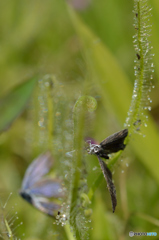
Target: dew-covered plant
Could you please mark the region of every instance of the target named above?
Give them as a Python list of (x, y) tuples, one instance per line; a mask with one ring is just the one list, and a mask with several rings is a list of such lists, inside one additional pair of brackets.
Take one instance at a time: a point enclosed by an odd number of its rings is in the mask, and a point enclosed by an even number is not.
[(153, 59), (152, 48), (150, 40), (149, 41), (152, 26), (150, 22), (151, 10), (147, 1), (134, 0), (134, 21), (135, 35), (133, 36), (134, 42), (133, 40), (136, 57), (134, 63), (135, 63), (134, 70), (135, 79), (133, 92), (132, 99), (125, 125), (130, 128), (129, 131), (133, 133), (134, 129), (133, 126), (138, 126), (142, 124), (147, 128), (147, 124), (148, 116), (146, 110), (152, 110), (150, 105), (152, 101), (150, 97), (150, 93), (153, 86), (152, 82), (154, 69)]
[[(27, 212), (21, 209), (21, 215), (24, 219), (25, 228), (28, 234), (37, 235), (38, 239), (46, 239), (71, 240), (106, 239), (111, 240), (124, 239), (129, 228), (135, 225), (134, 216), (138, 217), (157, 225), (157, 220), (141, 213), (136, 213), (137, 204), (131, 193), (129, 198), (133, 200), (129, 211), (126, 194), (126, 181), (130, 189), (132, 182), (120, 175), (117, 170), (121, 168), (121, 162), (118, 161), (128, 143), (132, 146), (132, 158), (137, 158), (142, 161), (144, 167), (150, 171), (156, 181), (159, 182), (158, 171), (158, 148), (154, 145), (159, 143), (157, 132), (147, 112), (151, 110), (151, 99), (150, 94), (152, 85), (154, 67), (152, 49), (150, 39), (151, 25), (150, 21), (151, 11), (147, 0), (134, 0), (134, 29), (135, 33), (133, 40), (135, 51), (135, 59), (134, 63), (135, 77), (133, 92), (128, 78), (119, 65), (113, 55), (86, 23), (80, 19), (85, 18), (87, 12), (80, 13), (81, 17), (69, 5), (68, 13), (79, 37), (71, 38), (64, 47), (71, 47), (73, 52), (81, 51), (78, 57), (82, 59), (82, 76), (77, 77), (75, 72), (76, 80), (69, 79), (70, 73), (61, 80), (62, 73), (58, 75), (49, 74), (29, 80), (10, 91), (0, 102), (0, 109), (3, 113), (0, 122), (0, 132), (7, 130), (24, 109), (34, 88), (33, 94), (27, 110), (21, 118), (20, 124), (16, 126), (15, 135), (19, 132), (21, 139), (19, 146), (13, 144), (11, 151), (11, 161), (20, 158), (23, 168), (23, 175), (21, 173), (19, 161), (16, 165), (18, 170), (15, 174), (19, 182), (19, 187), (23, 181), (21, 196), (41, 211), (33, 209)], [(47, 179), (34, 182), (35, 174), (27, 175), (27, 179), (34, 189), (26, 188), (26, 178), (22, 179), (30, 160), (46, 152), (52, 155), (54, 160), (54, 166)], [(95, 157), (88, 154), (84, 139), (91, 137), (100, 142), (115, 132), (119, 131), (123, 132), (124, 127), (126, 132), (121, 143), (122, 147), (114, 151), (99, 154), (93, 147), (101, 144), (90, 144), (89, 153), (94, 153)], [(8, 219), (4, 212), (4, 204), (1, 209), (2, 223), (0, 227), (2, 239), (17, 239), (13, 227), (14, 219)], [(51, 189), (48, 185), (48, 179), (58, 179), (59, 185), (58, 189), (65, 194), (57, 197), (50, 193)], [(105, 176), (108, 189), (112, 198), (113, 212), (110, 206), (110, 198), (105, 182), (102, 189), (100, 185)], [(47, 194), (35, 195), (35, 185), (39, 185), (43, 194), (47, 187)], [(154, 141), (152, 145), (144, 136), (149, 134), (147, 125), (150, 127), (150, 139)], [(5, 133), (0, 140), (0, 144), (10, 139)], [(94, 1), (86, 1), (88, 12)], [(60, 61), (67, 65), (68, 61), (59, 54)], [(34, 162), (30, 164), (34, 174), (39, 165), (33, 167)], [(55, 198), (52, 203), (46, 198), (50, 196)], [(56, 202), (57, 206), (56, 213), (52, 212)], [(40, 213), (40, 211), (49, 214), (52, 218)], [(157, 192), (152, 201), (156, 203)], [(147, 188), (148, 182), (145, 188), (151, 191), (152, 187)], [(122, 161), (124, 166), (129, 163)], [(61, 32), (65, 34), (65, 27)], [(51, 231), (48, 226), (51, 222)], [(99, 166), (96, 161), (98, 156)], [(142, 196), (142, 201), (147, 198)], [(63, 19), (61, 15), (60, 25)], [(25, 136), (21, 136), (25, 130)], [(146, 206), (142, 203), (138, 206)], [(128, 150), (127, 155), (131, 158)], [(12, 173), (15, 168), (10, 173), (13, 179)], [(65, 53), (65, 57), (70, 54)], [(136, 140), (136, 136), (141, 138)], [(102, 160), (103, 155), (106, 160)], [(15, 144), (16, 140), (12, 140)]]
[[(132, 98), (128, 113), (124, 127), (128, 128), (129, 133), (129, 137), (126, 139), (125, 144), (127, 144), (129, 140), (132, 133), (137, 132), (141, 133), (140, 129), (141, 125), (147, 127), (148, 114), (144, 110), (151, 110), (151, 105), (150, 107), (151, 100), (149, 95), (151, 91), (152, 85), (152, 81), (153, 77), (152, 74), (154, 71), (154, 67), (152, 59), (153, 55), (151, 51), (152, 49), (149, 38), (151, 30), (150, 17), (150, 13), (151, 9), (148, 5), (147, 0), (144, 1), (136, 0), (134, 2), (134, 26), (136, 32), (134, 36), (134, 41), (133, 41), (136, 54), (136, 58), (134, 62), (135, 64), (134, 68), (135, 72), (135, 80)], [(85, 49), (86, 58), (88, 62), (89, 68), (91, 64), (95, 68), (93, 64), (96, 64), (90, 58), (95, 52), (93, 48), (89, 47), (86, 41), (90, 38), (88, 36), (84, 35), (86, 31), (85, 27), (80, 23), (78, 18), (72, 10), (70, 10), (70, 14), (73, 21), (74, 21), (75, 27), (80, 36)], [(88, 195), (90, 200), (92, 199), (93, 193), (98, 186), (102, 178), (101, 174), (94, 183), (90, 189)], [(113, 156), (107, 166), (111, 169), (121, 154), (123, 152), (121, 151)], [(91, 70), (96, 71), (94, 68), (93, 70), (91, 66)], [(79, 237), (79, 233), (75, 236)], [(78, 193), (75, 193), (76, 198)], [(72, 220), (75, 222), (75, 219)]]
[(7, 208), (7, 206), (10, 196), (11, 198), (12, 193), (10, 193), (4, 204), (2, 199), (0, 199), (1, 206), (0, 207), (0, 239), (5, 240), (9, 239), (12, 240), (19, 240), (21, 239), (16, 236), (17, 235), (16, 232), (17, 228), (21, 226), (24, 223), (18, 223), (18, 219), (17, 212), (16, 213), (15, 209), (13, 205), (10, 210), (10, 208)]
[[(85, 159), (84, 139), (86, 132), (85, 124), (86, 118), (90, 114), (96, 109), (97, 105), (96, 100), (92, 97), (87, 95), (79, 97), (70, 110), (68, 107), (70, 105), (64, 92), (63, 86), (59, 84), (54, 76), (47, 75), (39, 80), (38, 85), (37, 93), (31, 105), (30, 118), (32, 118), (30, 124), (33, 126), (29, 129), (34, 129), (34, 122), (36, 125), (34, 131), (38, 132), (39, 138), (35, 140), (33, 133), (31, 141), (32, 151), (41, 151), (42, 147), (44, 151), (48, 148), (52, 152), (56, 159), (54, 164), (56, 168), (57, 176), (61, 179), (65, 193), (65, 197), (61, 202), (61, 207), (58, 212), (55, 223), (68, 228), (68, 223), (70, 223), (71, 229), (75, 238), (80, 239), (88, 239), (88, 231), (90, 226), (86, 227), (89, 223), (89, 216), (88, 212), (92, 212), (89, 209), (90, 200), (86, 205), (86, 198), (88, 198), (86, 194), (88, 191), (86, 181), (86, 173), (84, 169), (84, 157)], [(70, 119), (67, 119), (69, 115)], [(32, 144), (32, 143), (36, 143), (36, 145)]]

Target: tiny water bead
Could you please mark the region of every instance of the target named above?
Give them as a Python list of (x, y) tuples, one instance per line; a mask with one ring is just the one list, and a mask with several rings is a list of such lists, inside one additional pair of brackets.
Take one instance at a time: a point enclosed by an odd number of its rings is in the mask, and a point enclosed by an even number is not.
[(96, 166), (95, 167), (94, 166), (92, 170), (95, 171), (99, 168)]
[(67, 219), (68, 221), (68, 219), (66, 214), (61, 212), (58, 212), (58, 215), (56, 217), (56, 221), (52, 224), (61, 225), (62, 227), (68, 223)]
[(71, 150), (73, 151), (67, 152), (65, 153), (66, 157), (71, 157), (72, 158), (75, 151), (76, 150)]
[(56, 112), (55, 116), (57, 117), (61, 116), (61, 112)]
[(40, 127), (44, 127), (44, 118), (38, 121), (38, 126)]

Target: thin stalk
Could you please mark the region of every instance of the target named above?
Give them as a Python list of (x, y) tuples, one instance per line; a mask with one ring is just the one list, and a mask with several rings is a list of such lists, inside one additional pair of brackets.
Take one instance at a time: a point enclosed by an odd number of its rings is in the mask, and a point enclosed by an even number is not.
[[(142, 92), (144, 77), (144, 58), (143, 47), (141, 33), (141, 6), (140, 6), (141, 4), (139, 0), (137, 3), (137, 11), (138, 25), (137, 29), (138, 33), (137, 40), (138, 38), (138, 47), (140, 54), (140, 66), (138, 70), (139, 70), (138, 87), (137, 92), (134, 93), (138, 95), (137, 96), (134, 107), (133, 116), (131, 120), (130, 126), (131, 125), (136, 121), (136, 120), (140, 113), (140, 109), (142, 97)], [(135, 91), (136, 91), (135, 87), (134, 90)]]
[[(131, 104), (129, 110), (128, 115), (125, 126), (129, 127), (129, 133), (134, 133), (134, 125), (137, 126), (136, 121), (140, 121), (140, 122), (144, 123), (144, 126), (148, 126), (145, 122), (145, 116), (144, 110), (152, 110), (148, 103), (152, 102), (149, 96), (149, 92), (151, 92), (152, 82), (153, 64), (152, 60), (153, 54), (151, 54), (151, 50), (149, 38), (151, 29), (151, 26), (149, 22), (150, 13), (151, 9), (147, 6), (147, 0), (134, 0), (134, 11), (135, 15), (134, 20), (134, 24), (136, 33), (134, 37), (134, 46), (136, 54), (135, 65), (134, 67), (135, 71), (135, 75), (136, 79), (135, 80), (132, 98)], [(138, 129), (139, 126), (136, 127)]]
[(66, 225), (64, 225), (65, 232), (67, 236), (68, 240), (75, 240), (74, 235), (73, 237), (73, 233), (70, 229), (70, 227), (67, 223)]
[(85, 104), (82, 104), (82, 107), (78, 113), (78, 105), (75, 104), (74, 111), (73, 110), (74, 128), (74, 147), (75, 151), (74, 160), (73, 164), (74, 164), (73, 184), (72, 191), (72, 197), (70, 211), (70, 224), (71, 226), (75, 226), (75, 231), (76, 239), (80, 239), (80, 235), (79, 230), (76, 226), (76, 216), (74, 213), (74, 209), (77, 205), (78, 197), (78, 191), (80, 180), (81, 173), (80, 170), (82, 165), (81, 161), (82, 157), (82, 146), (84, 130), (84, 122)]
[(54, 123), (53, 120), (54, 122), (53, 113), (53, 104), (52, 91), (52, 87), (50, 82), (49, 85), (47, 88), (47, 97), (48, 113), (48, 145), (49, 149), (52, 149), (53, 135), (53, 127)]

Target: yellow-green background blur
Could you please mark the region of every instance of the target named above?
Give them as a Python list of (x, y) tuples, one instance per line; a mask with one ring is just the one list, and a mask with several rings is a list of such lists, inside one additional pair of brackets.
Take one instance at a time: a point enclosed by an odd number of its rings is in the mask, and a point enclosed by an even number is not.
[[(82, 92), (86, 80), (91, 89), (89, 94), (95, 96), (98, 101), (97, 109), (94, 115), (92, 134), (99, 141), (118, 130), (122, 129), (130, 105), (134, 79), (134, 64), (135, 54), (132, 35), (136, 34), (133, 25), (134, 18), (133, 9), (133, 1), (127, 0), (92, 0), (86, 8), (77, 11), (81, 22), (75, 21), (70, 12), (65, 1), (59, 0), (0, 0), (0, 97), (6, 94), (13, 87), (35, 75), (55, 74), (59, 82), (66, 86), (65, 94), (70, 98), (71, 105)], [(151, 19), (152, 29), (150, 40), (153, 47), (155, 71), (153, 83), (155, 87), (150, 94), (152, 100), (150, 116), (145, 139), (132, 139), (123, 156), (114, 168), (115, 172), (113, 176), (117, 191), (118, 204), (115, 214), (112, 213), (109, 195), (104, 180), (95, 194), (92, 205), (93, 211), (91, 218), (93, 230), (90, 230), (90, 240), (129, 240), (129, 231), (144, 232), (158, 232), (158, 237), (151, 237), (159, 240), (159, 137), (158, 133), (159, 115), (159, 90), (158, 86), (159, 74), (159, 0), (153, 0), (148, 2), (152, 8), (152, 15)], [(0, 187), (2, 191), (2, 198), (3, 202), (12, 191), (13, 195), (8, 202), (8, 212), (16, 202), (15, 211), (10, 213), (11, 218), (17, 210), (18, 216), (17, 224), (23, 221), (23, 225), (17, 228), (16, 233), (21, 239), (36, 240), (55, 239), (68, 240), (62, 227), (53, 226), (52, 219), (42, 214), (18, 197), (18, 193), (24, 173), (31, 159), (26, 159), (29, 155), (26, 150), (26, 130), (25, 125), (26, 117), (24, 113), (23, 116), (16, 120), (9, 130), (1, 134), (0, 139)], [(97, 67), (97, 75), (92, 77), (91, 67), (87, 67), (87, 58), (85, 54), (92, 42), (98, 53), (98, 42), (103, 43), (102, 47), (105, 51), (102, 57), (102, 50), (95, 60), (96, 52), (92, 56), (93, 62)], [(113, 84), (107, 90), (103, 89), (102, 81), (109, 82), (109, 74), (111, 74)], [(98, 163), (95, 157), (89, 167), (91, 170)], [(103, 71), (99, 69), (101, 65), (110, 70), (108, 75)], [(122, 106), (117, 105), (118, 98), (123, 102)], [(118, 83), (118, 92), (113, 90)], [(147, 237), (137, 237), (143, 240)], [(84, 43), (83, 47), (80, 37)], [(124, 76), (124, 82), (121, 81)], [(92, 178), (95, 178), (95, 173)]]

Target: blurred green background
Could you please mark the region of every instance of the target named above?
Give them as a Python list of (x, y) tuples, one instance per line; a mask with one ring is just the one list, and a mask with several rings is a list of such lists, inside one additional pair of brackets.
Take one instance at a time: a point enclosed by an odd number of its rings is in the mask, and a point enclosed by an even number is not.
[[(69, 10), (65, 1), (46, 0), (45, 2), (40, 0), (12, 0), (1, 0), (0, 5), (0, 97), (2, 97), (16, 85), (23, 82), (33, 76), (42, 76), (46, 74), (55, 74), (58, 83), (64, 85), (65, 99), (62, 99), (63, 107), (59, 105), (59, 113), (65, 106), (72, 111), (73, 105), (79, 96), (86, 92), (96, 98), (98, 105), (96, 110), (88, 120), (88, 134), (100, 141), (110, 134), (122, 129), (130, 105), (134, 79), (134, 64), (135, 54), (132, 37), (135, 33), (133, 25), (133, 1), (117, 0), (106, 1), (102, 0), (92, 0), (85, 9), (76, 10), (80, 18), (76, 20)], [(152, 9), (152, 16), (150, 20), (152, 24), (152, 33), (150, 40), (153, 47), (155, 71), (153, 83), (156, 87), (151, 91), (152, 109), (149, 115), (148, 127), (144, 130), (146, 134), (145, 138), (139, 135), (133, 137), (130, 143), (115, 166), (113, 175), (117, 191), (118, 204), (115, 214), (112, 213), (109, 195), (104, 180), (96, 192), (91, 205), (93, 210), (90, 234), (90, 239), (94, 240), (117, 239), (123, 240), (129, 239), (129, 231), (146, 232), (158, 232), (158, 237), (153, 238), (159, 240), (159, 153), (158, 149), (159, 137), (158, 133), (159, 115), (159, 89), (158, 85), (159, 71), (159, 4), (158, 0), (148, 1)], [(67, 239), (64, 229), (59, 226), (53, 226), (51, 219), (32, 208), (17, 195), (25, 171), (34, 154), (30, 153), (27, 137), (28, 109), (14, 123), (9, 130), (0, 134), (0, 187), (2, 191), (2, 203), (12, 191), (13, 195), (8, 202), (7, 213), (14, 204), (19, 217), (14, 226), (23, 221), (23, 225), (17, 228), (16, 233), (20, 238), (28, 239)], [(90, 187), (92, 182), (100, 172), (97, 160), (94, 156), (87, 156), (88, 186)], [(87, 50), (93, 51), (89, 55), (90, 63), (87, 58)], [(69, 117), (69, 113), (63, 117), (63, 122)], [(11, 210), (10, 217), (15, 215)], [(92, 170), (96, 166), (97, 170)], [(25, 231), (25, 237), (22, 236)]]

